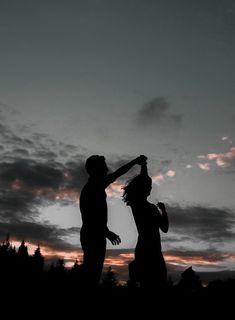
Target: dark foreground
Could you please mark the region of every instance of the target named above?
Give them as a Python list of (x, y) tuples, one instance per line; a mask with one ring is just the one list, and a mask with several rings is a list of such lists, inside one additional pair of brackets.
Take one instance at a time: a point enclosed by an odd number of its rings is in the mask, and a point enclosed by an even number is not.
[[(27, 314), (32, 316), (32, 318), (39, 318), (58, 317), (66, 314), (65, 320), (72, 316), (79, 319), (83, 313), (86, 318), (99, 319), (117, 317), (139, 317), (139, 315), (144, 315), (146, 319), (158, 318), (173, 316), (187, 318), (203, 316), (204, 312), (225, 318), (234, 313), (235, 289), (235, 280), (231, 279), (224, 281), (216, 281), (205, 287), (195, 290), (191, 288), (183, 288), (176, 285), (169, 286), (159, 292), (156, 288), (146, 289), (135, 288), (126, 286), (106, 287), (101, 286), (95, 289), (89, 289), (81, 286), (75, 281), (60, 282), (58, 278), (48, 282), (44, 278), (26, 282), (22, 280), (14, 282), (4, 279), (1, 284), (1, 294), (0, 301), (2, 314), (6, 312), (9, 317), (17, 311), (18, 316)], [(29, 310), (33, 310), (31, 315)]]

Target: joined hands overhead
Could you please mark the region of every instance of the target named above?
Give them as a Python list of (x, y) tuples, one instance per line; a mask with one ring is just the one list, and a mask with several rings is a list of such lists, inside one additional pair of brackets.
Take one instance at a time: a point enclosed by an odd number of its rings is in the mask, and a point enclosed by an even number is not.
[(137, 164), (141, 165), (145, 165), (147, 162), (147, 157), (145, 155), (141, 155), (135, 159)]

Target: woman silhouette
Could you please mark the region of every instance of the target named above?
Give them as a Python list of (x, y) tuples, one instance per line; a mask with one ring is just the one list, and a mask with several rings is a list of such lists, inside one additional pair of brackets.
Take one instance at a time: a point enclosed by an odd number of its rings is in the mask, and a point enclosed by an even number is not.
[(141, 173), (132, 179), (124, 188), (123, 200), (127, 205), (131, 207), (138, 233), (138, 239), (135, 251), (135, 259), (129, 265), (129, 278), (132, 283), (139, 283), (141, 287), (153, 287), (158, 288), (163, 287), (166, 282), (167, 276), (167, 271), (166, 266), (162, 252), (160, 234), (159, 229), (165, 233), (168, 233), (168, 215), (164, 203), (160, 202), (155, 205), (149, 202), (147, 199), (150, 194), (152, 187), (152, 179), (148, 176), (147, 167), (147, 163), (141, 165)]

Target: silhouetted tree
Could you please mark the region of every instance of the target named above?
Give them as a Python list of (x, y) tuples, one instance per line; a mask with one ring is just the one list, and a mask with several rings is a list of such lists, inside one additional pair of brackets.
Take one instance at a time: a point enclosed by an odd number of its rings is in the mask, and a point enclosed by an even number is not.
[(116, 287), (118, 283), (116, 277), (115, 273), (112, 270), (111, 266), (109, 266), (108, 269), (103, 278), (102, 285), (104, 287), (108, 288), (112, 288)]
[(201, 281), (200, 278), (195, 272), (192, 268), (192, 266), (188, 268), (181, 274), (181, 279), (178, 285), (178, 288), (182, 291), (186, 292), (191, 293), (199, 291), (202, 287)]
[(10, 234), (8, 233), (5, 240), (2, 243), (0, 247), (0, 273), (2, 277), (6, 278), (13, 275), (14, 271), (16, 268), (16, 249), (10, 243)]
[(31, 270), (30, 266), (30, 262), (29, 258), (28, 249), (26, 245), (25, 246), (25, 241), (23, 240), (20, 245), (17, 252), (17, 272), (19, 275), (19, 280), (21, 280), (23, 281), (22, 275), (26, 276), (28, 276)]
[(71, 269), (71, 274), (74, 275), (79, 275), (81, 270), (81, 266), (78, 262), (78, 261), (77, 259)]
[(65, 275), (66, 272), (64, 259), (58, 259), (56, 263), (57, 264), (52, 264), (49, 271), (52, 276), (57, 278), (60, 277), (62, 279)]
[(21, 243), (20, 247), (18, 249), (18, 257), (22, 258), (23, 259), (27, 259), (29, 255), (28, 253), (28, 249), (26, 245), (25, 246), (25, 242), (24, 239)]
[(36, 273), (42, 273), (44, 268), (44, 258), (41, 253), (40, 248), (39, 246), (38, 246), (35, 251), (32, 257), (32, 260), (33, 268)]

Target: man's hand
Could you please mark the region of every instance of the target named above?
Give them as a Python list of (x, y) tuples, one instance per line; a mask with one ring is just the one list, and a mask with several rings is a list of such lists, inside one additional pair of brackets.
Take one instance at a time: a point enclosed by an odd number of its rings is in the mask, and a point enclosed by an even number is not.
[(140, 156), (136, 158), (136, 163), (140, 165), (145, 165), (147, 161), (147, 157), (144, 155), (140, 155)]
[(118, 235), (111, 231), (108, 231), (107, 237), (112, 244), (115, 245), (119, 245), (121, 241), (120, 237)]

